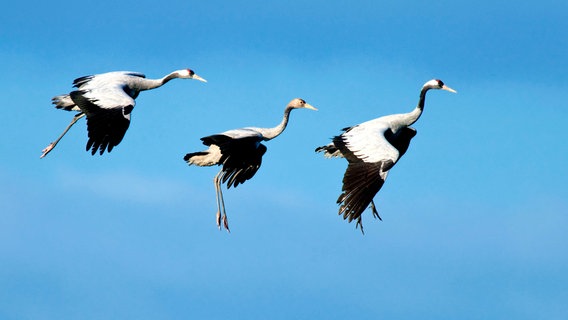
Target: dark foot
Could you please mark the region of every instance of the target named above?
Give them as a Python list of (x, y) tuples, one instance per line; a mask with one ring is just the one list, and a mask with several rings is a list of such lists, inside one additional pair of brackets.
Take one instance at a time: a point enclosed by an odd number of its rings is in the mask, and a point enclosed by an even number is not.
[(228, 222), (228, 219), (225, 213), (222, 218), (223, 226), (228, 232), (229, 234), (230, 232), (229, 226)]
[(377, 210), (374, 204), (374, 202), (371, 202), (370, 207), (372, 211), (372, 213), (374, 218), (378, 218), (381, 222), (382, 220), (382, 219), (379, 215)]
[(364, 229), (362, 223), (362, 219), (360, 215), (357, 219), (356, 224), (356, 229), (359, 228), (360, 228), (361, 231), (364, 236)]
[[(220, 212), (217, 212), (216, 217), (216, 222), (219, 229), (220, 231), (222, 227), (228, 231), (230, 234), (230, 231), (228, 223), (228, 219), (225, 213), (222, 216)], [(222, 222), (222, 226), (221, 224)]]

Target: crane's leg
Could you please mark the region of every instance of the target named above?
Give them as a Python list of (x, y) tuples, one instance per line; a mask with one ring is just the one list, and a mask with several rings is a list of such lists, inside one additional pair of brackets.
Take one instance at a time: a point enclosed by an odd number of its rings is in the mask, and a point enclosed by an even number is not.
[(379, 215), (375, 205), (372, 199), (371, 201), (370, 207), (372, 211), (372, 213), (374, 218), (377, 218), (382, 221), (382, 219)]
[(223, 171), (219, 171), (219, 172), (214, 178), (215, 193), (216, 199), (217, 211), (216, 216), (216, 220), (218, 228), (221, 229), (221, 216), (220, 201), (219, 197), (220, 183), (220, 176), (222, 172)]
[(230, 233), (230, 232), (227, 215), (226, 212), (224, 201), (221, 184), (220, 183), (221, 179), (219, 179), (219, 191), (221, 207), (223, 212), (222, 218), (223, 226), (226, 230)]
[(223, 223), (223, 227), (230, 233), (225, 207), (222, 191), (221, 181), (221, 177), (223, 173), (222, 169), (215, 177), (214, 180), (216, 192), (216, 199), (218, 211), (216, 217), (218, 228), (221, 229), (221, 222)]
[(45, 157), (57, 144), (69, 130), (78, 120), (85, 116), (86, 115), (82, 112), (76, 114), (70, 123), (63, 132), (55, 141), (50, 143), (47, 147), (42, 150), (42, 155), (39, 157), (41, 158)]
[(364, 230), (362, 222), (362, 218), (360, 215), (357, 219), (356, 224), (356, 229), (360, 227), (360, 229), (363, 235), (364, 235)]

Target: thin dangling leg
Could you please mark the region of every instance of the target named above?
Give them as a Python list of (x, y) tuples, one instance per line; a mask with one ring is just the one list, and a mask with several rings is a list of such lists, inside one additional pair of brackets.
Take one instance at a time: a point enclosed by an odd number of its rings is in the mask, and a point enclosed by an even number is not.
[(377, 218), (382, 221), (382, 219), (379, 215), (375, 205), (372, 199), (371, 201), (370, 207), (372, 211), (372, 213), (374, 218)]
[(42, 150), (42, 155), (39, 157), (41, 158), (45, 157), (57, 144), (69, 130), (78, 120), (85, 116), (86, 115), (82, 112), (76, 114), (70, 123), (63, 132), (54, 142), (50, 143), (47, 147)]
[(365, 234), (364, 231), (363, 225), (362, 222), (362, 218), (360, 215), (357, 219), (356, 224), (356, 229), (360, 227), (360, 229), (363, 235)]
[(223, 227), (229, 232), (230, 232), (224, 201), (223, 196), (221, 183), (223, 171), (221, 170), (214, 178), (215, 183), (216, 195), (216, 199), (218, 211), (216, 216), (218, 228), (221, 229), (221, 222), (223, 223)]
[(226, 212), (224, 201), (221, 184), (220, 183), (221, 179), (219, 179), (219, 190), (220, 200), (222, 211), (223, 213), (221, 218), (223, 223), (223, 227), (230, 233), (230, 232), (227, 215)]
[[(372, 199), (369, 207), (371, 208), (372, 212), (374, 218), (377, 218), (382, 221), (382, 219), (379, 215), (373, 200)], [(364, 236), (364, 230), (362, 222), (362, 216), (359, 216), (357, 219), (356, 224), (356, 228), (358, 228), (360, 227), (362, 233)]]
[(214, 178), (215, 193), (216, 199), (217, 211), (216, 216), (216, 220), (218, 228), (221, 229), (221, 214), (219, 194), (220, 186), (220, 176), (222, 173), (222, 169)]

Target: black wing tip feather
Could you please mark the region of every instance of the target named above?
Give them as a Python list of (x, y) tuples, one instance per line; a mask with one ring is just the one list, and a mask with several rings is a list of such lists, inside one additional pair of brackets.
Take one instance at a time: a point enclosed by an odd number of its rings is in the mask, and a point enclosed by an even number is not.
[(380, 175), (384, 168), (390, 164), (379, 162), (375, 163), (357, 162), (350, 162), (343, 178), (343, 191), (337, 199), (337, 203), (340, 207), (338, 213), (346, 220), (351, 221), (360, 219), (362, 214), (369, 206), (374, 197), (381, 188), (384, 183)]
[(87, 114), (88, 141), (85, 150), (90, 151), (93, 156), (98, 151), (101, 156), (106, 151), (110, 153), (123, 139), (127, 131), (130, 124), (129, 117), (125, 117), (129, 115), (133, 108), (130, 106), (126, 106), (126, 107), (114, 110), (108, 110), (100, 111), (97, 113)]
[(222, 134), (215, 134), (213, 135), (207, 136), (200, 139), (203, 143), (204, 145), (209, 146), (214, 144), (219, 146), (232, 140), (230, 137)]
[(361, 162), (362, 160), (360, 159), (347, 147), (346, 142), (344, 136), (340, 135), (333, 137), (332, 141), (335, 148), (336, 149), (340, 151), (343, 156), (347, 159), (349, 163), (357, 162)]
[(255, 138), (253, 139), (242, 139), (238, 142), (231, 140), (233, 143), (224, 144), (220, 146), (222, 155), (220, 161), (223, 164), (221, 181), (227, 185), (227, 188), (236, 187), (246, 181), (252, 179), (262, 164), (262, 157), (267, 150), (266, 146), (260, 143), (257, 146)]
[(222, 169), (223, 171), (221, 178), (222, 183), (226, 184), (227, 188), (236, 187), (241, 184), (254, 177), (261, 165), (260, 163), (256, 164), (249, 164), (245, 167), (238, 167), (229, 165), (225, 162)]
[(109, 137), (108, 135), (100, 139), (89, 138), (89, 139), (86, 146), (86, 151), (88, 152), (90, 151), (92, 155), (95, 155), (98, 150), (99, 154), (99, 155), (103, 155), (105, 151), (109, 154), (113, 149), (120, 141), (116, 143), (111, 143), (110, 139), (109, 141)]
[(192, 157), (197, 156), (207, 155), (209, 153), (205, 151), (201, 151), (199, 152), (188, 153), (183, 157), (184, 161), (189, 161)]
[(99, 154), (99, 155), (103, 155), (105, 151), (109, 154), (113, 149), (115, 145), (111, 145), (108, 141), (108, 139), (106, 139), (101, 142), (96, 141), (92, 139), (89, 139), (86, 146), (86, 151), (88, 152), (90, 151), (93, 156), (97, 153), (98, 150)]
[(86, 75), (88, 76), (83, 76), (75, 79), (73, 82), (73, 87), (77, 87), (78, 88), (80, 87), (91, 80), (95, 76), (93, 75)]
[(226, 184), (229, 189), (231, 186), (236, 187), (240, 184), (242, 184), (246, 181), (251, 179), (256, 173), (260, 167), (260, 164), (256, 165), (250, 165), (246, 168), (234, 169), (230, 169), (227, 171), (224, 170), (224, 173), (222, 177), (222, 182)]

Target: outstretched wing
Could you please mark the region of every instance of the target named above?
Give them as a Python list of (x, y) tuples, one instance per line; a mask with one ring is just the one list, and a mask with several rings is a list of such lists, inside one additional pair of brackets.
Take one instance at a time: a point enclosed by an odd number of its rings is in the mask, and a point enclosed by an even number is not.
[(84, 86), (98, 86), (102, 83), (105, 83), (107, 81), (113, 81), (118, 78), (123, 77), (130, 77), (128, 76), (144, 78), (146, 77), (143, 73), (130, 71), (114, 71), (100, 74), (83, 76), (75, 79), (72, 86), (82, 90)]
[(262, 135), (255, 131), (246, 129), (238, 129), (229, 131), (223, 133), (202, 138), (204, 144), (209, 146), (213, 144), (219, 147), (221, 154), (219, 162), (223, 166), (222, 171), (221, 181), (227, 184), (228, 188), (239, 185), (252, 178), (256, 173), (260, 167), (262, 162), (262, 157), (267, 150), (266, 146), (261, 143), (262, 139)]
[(382, 122), (380, 118), (350, 128), (342, 135), (334, 137), (333, 144), (349, 162), (347, 169), (344, 175), (342, 193), (336, 202), (340, 205), (339, 214), (350, 222), (355, 219), (359, 219), (364, 210), (368, 207), (374, 197), (382, 187), (390, 169), (398, 160), (400, 156), (400, 151), (388, 141), (386, 137), (391, 132), (387, 122)]
[(341, 215), (350, 222), (355, 219), (359, 219), (362, 214), (371, 202), (383, 185), (388, 173), (388, 168), (393, 166), (390, 161), (373, 163), (359, 162), (350, 162), (344, 175), (343, 182), (342, 194), (338, 197), (337, 202), (340, 206), (338, 214)]
[(84, 90), (78, 90), (70, 93), (70, 97), (87, 117), (88, 135), (89, 139), (87, 143), (86, 150), (90, 150), (93, 155), (98, 151), (102, 155), (106, 149), (109, 152), (117, 145), (121, 142), (130, 124), (130, 116), (135, 104), (135, 100), (124, 91), (123, 86), (118, 84), (91, 88)]

